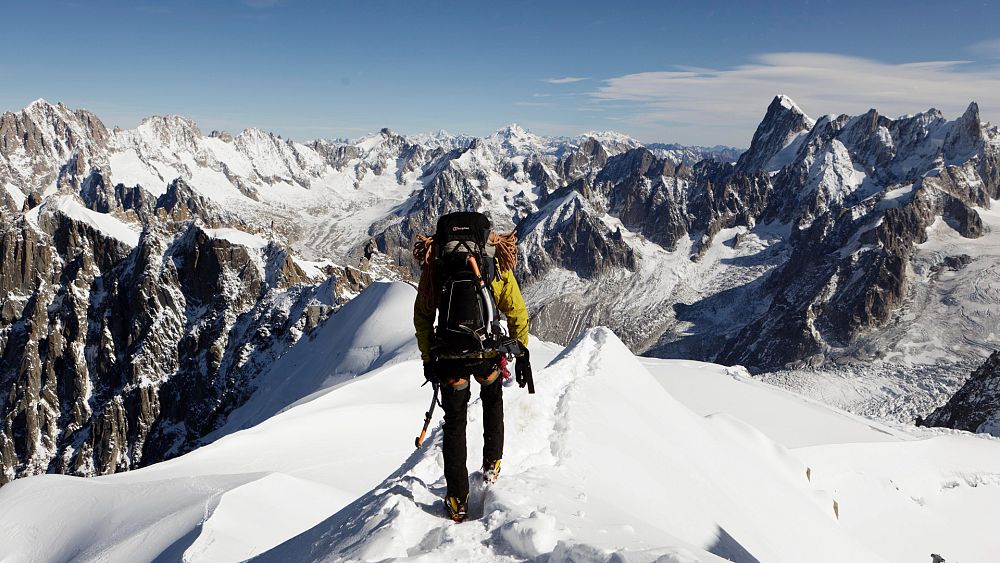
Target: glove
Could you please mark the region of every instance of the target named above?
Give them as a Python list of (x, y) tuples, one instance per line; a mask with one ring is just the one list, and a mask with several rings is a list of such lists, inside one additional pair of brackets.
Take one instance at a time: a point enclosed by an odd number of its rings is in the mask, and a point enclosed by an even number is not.
[(438, 376), (435, 369), (435, 361), (425, 361), (423, 364), (423, 371), (426, 381), (435, 386), (438, 382)]
[(525, 348), (522, 354), (516, 357), (515, 374), (515, 378), (519, 386), (523, 388), (528, 382), (533, 380), (529, 357), (529, 351)]

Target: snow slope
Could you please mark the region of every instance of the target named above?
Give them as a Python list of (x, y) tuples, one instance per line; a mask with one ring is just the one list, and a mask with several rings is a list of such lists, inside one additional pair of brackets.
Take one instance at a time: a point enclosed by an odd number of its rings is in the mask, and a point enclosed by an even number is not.
[[(712, 364), (693, 361), (656, 359), (641, 357), (641, 363), (673, 397), (698, 414), (706, 416), (719, 412), (725, 412), (751, 424), (774, 441), (788, 448), (826, 444), (897, 441), (913, 439), (907, 432), (827, 405), (823, 403), (753, 378), (740, 366), (727, 368)], [(793, 421), (809, 421), (809, 425), (789, 424)]]
[[(752, 380), (728, 368), (692, 362), (636, 359), (608, 329), (592, 329), (564, 350), (536, 341), (532, 346), (538, 394), (530, 396), (515, 387), (506, 391), (507, 444), (502, 479), (488, 490), (474, 493), (470, 522), (457, 525), (443, 518), (439, 412), (427, 445), (416, 452), (411, 448), (430, 394), (420, 383), (420, 361), (408, 327), (415, 290), (405, 283), (374, 284), (289, 352), (275, 368), (261, 376), (261, 392), (234, 414), (215, 442), (173, 460), (130, 472), (88, 479), (51, 475), (20, 479), (0, 489), (0, 561), (237, 561), (257, 556), (263, 561), (412, 559), (416, 560), (683, 561), (925, 561), (933, 551), (956, 561), (985, 561), (1000, 549), (1000, 540), (985, 530), (1000, 514), (1000, 441), (959, 435), (890, 429)], [(470, 452), (482, 447), (477, 427), (482, 412), (476, 401), (470, 409)]]
[(360, 374), (369, 372), (400, 359), (409, 359), (418, 354), (412, 326), (407, 322), (387, 323), (385, 319), (408, 319), (412, 317), (412, 287), (402, 283), (377, 282), (349, 302), (330, 319), (324, 329), (313, 336), (300, 340), (291, 351), (277, 360), (259, 377), (255, 394), (231, 414), (222, 428), (208, 437), (208, 441), (260, 423), (316, 392), (324, 392), (331, 387), (341, 384)]

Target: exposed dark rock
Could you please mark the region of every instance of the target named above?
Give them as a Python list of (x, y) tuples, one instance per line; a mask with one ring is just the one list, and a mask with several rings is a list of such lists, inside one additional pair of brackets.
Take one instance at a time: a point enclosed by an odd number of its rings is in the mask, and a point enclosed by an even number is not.
[(85, 475), (103, 474), (129, 469), (183, 453), (214, 428), (253, 391), (253, 378), (304, 331), (319, 324), (342, 301), (337, 290), (348, 286), (355, 292), (372, 279), (342, 271), (343, 282), (333, 278), (317, 287), (281, 247), (273, 244), (260, 251), (211, 237), (192, 223), (180, 235), (163, 237), (147, 229), (134, 248), (60, 212), (42, 210), (36, 227), (25, 220), (0, 235), (0, 255), (5, 259), (0, 284), (3, 329), (0, 333), (0, 394), (2, 484), (20, 475), (51, 472)]
[(962, 387), (942, 406), (936, 409), (924, 419), (917, 422), (924, 426), (936, 426), (976, 432), (988, 433), (1000, 438), (1000, 350), (992, 354), (983, 365), (976, 369)]
[(966, 254), (962, 254), (957, 256), (947, 256), (940, 265), (936, 267), (938, 271), (943, 268), (952, 271), (959, 271), (963, 269), (972, 262), (972, 258)]
[(768, 164), (788, 143), (796, 135), (810, 129), (812, 124), (808, 117), (785, 97), (779, 95), (772, 100), (762, 121), (756, 130), (748, 150), (738, 160), (736, 166), (738, 170), (749, 173), (757, 172), (766, 170)]
[[(561, 204), (557, 223), (546, 227), (545, 253), (533, 253), (525, 257), (524, 267), (518, 270), (527, 285), (541, 274), (554, 266), (570, 269), (582, 278), (595, 278), (613, 268), (635, 269), (637, 265), (634, 251), (623, 240), (620, 232), (611, 230), (585, 209), (585, 205), (578, 193), (567, 187), (560, 191), (564, 194), (565, 202)], [(534, 225), (524, 222), (519, 229), (519, 237), (523, 237)]]

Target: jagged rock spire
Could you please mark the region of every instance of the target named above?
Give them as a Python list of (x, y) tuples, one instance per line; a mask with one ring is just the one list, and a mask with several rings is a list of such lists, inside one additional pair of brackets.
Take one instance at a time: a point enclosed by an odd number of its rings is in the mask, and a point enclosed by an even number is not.
[(762, 121), (756, 130), (749, 149), (740, 158), (736, 166), (742, 171), (750, 173), (768, 169), (768, 163), (798, 135), (811, 129), (816, 122), (807, 115), (789, 97), (779, 94), (772, 100)]

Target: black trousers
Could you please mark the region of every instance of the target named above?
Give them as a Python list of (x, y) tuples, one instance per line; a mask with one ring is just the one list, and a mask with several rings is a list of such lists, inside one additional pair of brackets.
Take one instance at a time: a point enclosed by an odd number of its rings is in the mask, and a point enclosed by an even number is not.
[[(444, 412), (443, 453), (448, 495), (465, 499), (469, 492), (467, 461), (467, 441), (466, 436), (468, 403), (471, 397), (471, 388), (476, 375), (484, 379), (498, 367), (495, 359), (478, 360), (450, 359), (437, 361), (436, 372), (441, 380), (441, 400)], [(483, 408), (483, 434), (484, 438), (483, 463), (492, 462), (502, 458), (504, 435), (502, 388), (502, 377), (497, 377), (492, 383), (480, 386), (479, 392)], [(466, 379), (469, 385), (463, 389), (455, 389), (449, 382)]]

